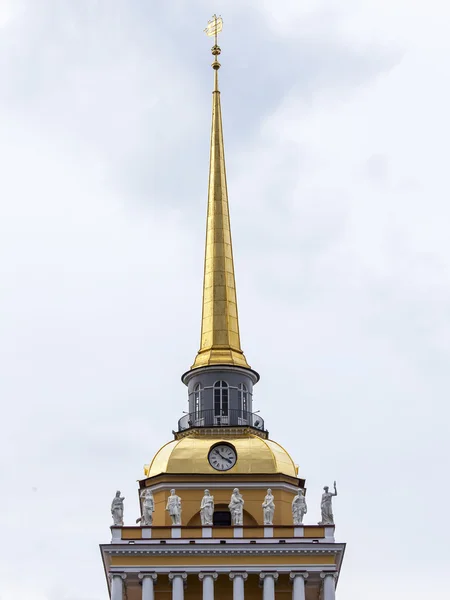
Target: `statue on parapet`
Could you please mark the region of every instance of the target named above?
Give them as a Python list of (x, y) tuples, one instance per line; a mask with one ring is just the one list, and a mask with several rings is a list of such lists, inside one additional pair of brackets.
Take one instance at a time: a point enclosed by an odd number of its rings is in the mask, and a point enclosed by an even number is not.
[(334, 483), (334, 493), (329, 492), (329, 487), (327, 486), (324, 487), (324, 493), (322, 494), (321, 505), (321, 514), (322, 518), (318, 525), (334, 525), (334, 518), (332, 510), (332, 497), (337, 496), (336, 480)]
[(232, 525), (237, 526), (243, 526), (243, 509), (244, 501), (243, 496), (239, 493), (239, 489), (235, 488), (233, 491), (230, 502), (228, 506), (230, 510), (231, 515)]
[(181, 526), (181, 497), (177, 496), (174, 489), (170, 490), (170, 495), (167, 502), (166, 509), (168, 511), (172, 521), (172, 525), (177, 526)]
[(268, 489), (263, 504), (262, 504), (264, 520), (264, 525), (273, 525), (273, 520), (275, 509), (274, 497), (271, 489)]
[(111, 506), (111, 513), (113, 520), (113, 526), (123, 526), (124, 522), (123, 523), (124, 505), (124, 499), (126, 498), (120, 496), (120, 491), (117, 491), (115, 496), (113, 499)]
[(202, 526), (213, 526), (214, 501), (214, 497), (210, 493), (207, 488), (204, 492), (204, 497), (202, 498), (200, 510), (201, 520)]
[(142, 501), (142, 516), (136, 520), (136, 524), (140, 522), (142, 526), (152, 526), (153, 522), (153, 513), (155, 510), (155, 504), (152, 489), (146, 488), (141, 492), (140, 497)]
[(297, 495), (295, 495), (292, 501), (292, 512), (293, 522), (294, 526), (300, 526), (303, 524), (303, 520), (304, 516), (307, 512), (307, 506), (303, 489), (299, 489)]

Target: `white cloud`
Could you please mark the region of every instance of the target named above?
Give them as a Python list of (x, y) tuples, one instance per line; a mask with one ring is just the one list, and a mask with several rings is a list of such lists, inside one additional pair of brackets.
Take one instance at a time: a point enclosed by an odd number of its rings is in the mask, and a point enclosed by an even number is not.
[(10, 0), (0, 0), (0, 28), (7, 26), (11, 22), (15, 15), (18, 7), (20, 3), (15, 4)]

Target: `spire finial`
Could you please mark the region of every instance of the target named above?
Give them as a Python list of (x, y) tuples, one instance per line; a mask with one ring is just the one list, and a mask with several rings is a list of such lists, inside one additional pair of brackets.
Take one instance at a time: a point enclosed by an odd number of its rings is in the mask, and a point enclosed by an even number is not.
[(200, 347), (192, 368), (219, 365), (225, 365), (250, 368), (241, 348), (240, 340), (234, 269), (229, 213), (222, 124), (221, 105), (217, 77), (220, 64), (217, 59), (220, 49), (217, 43), (217, 37), (222, 29), (222, 18), (214, 15), (205, 30), (208, 36), (214, 36), (215, 40), (212, 52), (215, 59), (212, 65), (215, 73), (215, 86), (213, 96), (208, 199), (206, 243), (205, 254), (201, 338)]
[(218, 60), (218, 57), (221, 53), (221, 49), (218, 45), (218, 34), (222, 31), (223, 27), (223, 20), (221, 16), (213, 15), (212, 19), (209, 20), (207, 26), (204, 31), (210, 37), (214, 36), (214, 45), (211, 50), (214, 57), (214, 61), (211, 65), (215, 72), (214, 85), (214, 91), (219, 91), (218, 86), (218, 70), (221, 66)]

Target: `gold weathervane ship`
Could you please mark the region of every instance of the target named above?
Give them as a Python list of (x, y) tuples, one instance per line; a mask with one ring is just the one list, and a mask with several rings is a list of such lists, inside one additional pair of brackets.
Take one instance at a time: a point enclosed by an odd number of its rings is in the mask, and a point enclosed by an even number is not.
[(223, 27), (223, 20), (221, 16), (213, 15), (212, 19), (208, 21), (208, 25), (203, 31), (210, 37), (214, 36), (215, 40), (215, 46), (217, 46), (218, 34), (222, 31)]
[(221, 54), (221, 50), (218, 44), (218, 34), (222, 31), (223, 27), (223, 20), (221, 16), (213, 15), (212, 19), (209, 20), (207, 26), (203, 31), (210, 37), (214, 37), (214, 45), (211, 50), (214, 57), (214, 61), (211, 65), (215, 72), (215, 80), (214, 91), (218, 91), (218, 70), (221, 65), (218, 60), (218, 56)]

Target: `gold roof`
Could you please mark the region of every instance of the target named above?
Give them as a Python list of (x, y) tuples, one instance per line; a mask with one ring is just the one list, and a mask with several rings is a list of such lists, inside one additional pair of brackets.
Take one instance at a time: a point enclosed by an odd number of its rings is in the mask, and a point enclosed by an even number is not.
[(212, 474), (221, 475), (208, 463), (208, 454), (211, 447), (222, 441), (234, 446), (237, 453), (237, 461), (234, 467), (225, 473), (230, 474), (272, 474), (279, 473), (294, 477), (297, 477), (297, 469), (292, 459), (285, 449), (276, 442), (251, 435), (241, 436), (224, 436), (222, 437), (187, 437), (169, 442), (158, 451), (145, 474), (148, 477), (153, 477), (162, 473), (185, 474)]
[(215, 59), (212, 65), (214, 70), (215, 80), (213, 95), (209, 182), (205, 257), (201, 335), (200, 347), (192, 368), (223, 364), (250, 368), (241, 348), (239, 329), (234, 268), (227, 188), (220, 95), (218, 87), (218, 70), (221, 66), (216, 57), (220, 54), (220, 49), (216, 44), (212, 50)]

